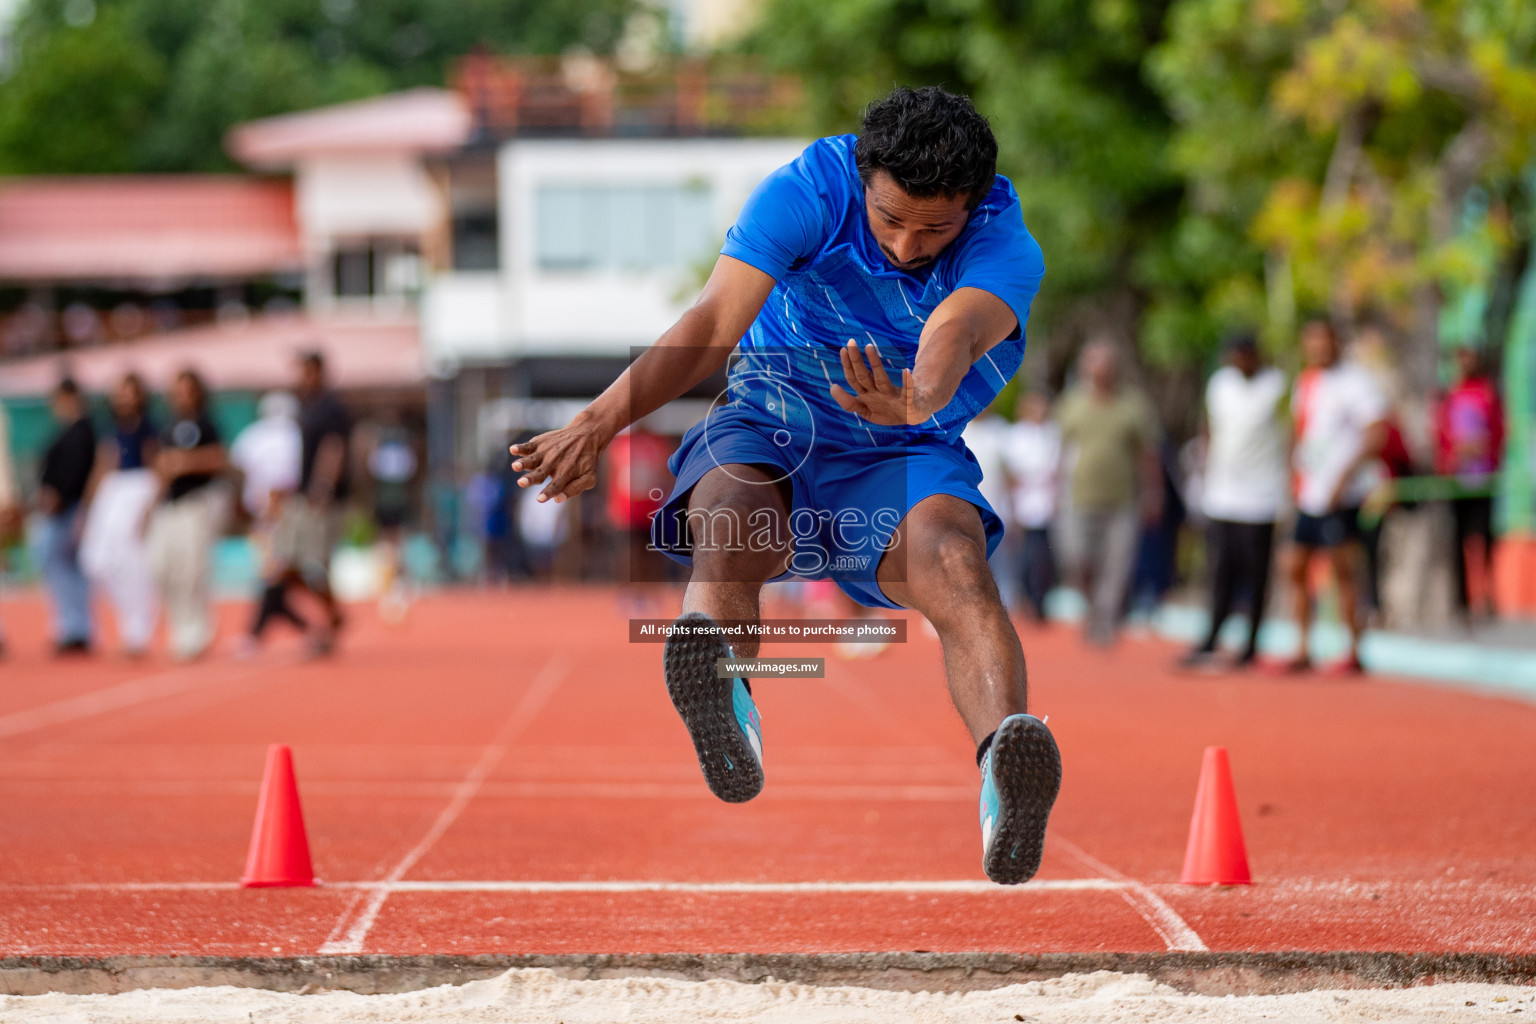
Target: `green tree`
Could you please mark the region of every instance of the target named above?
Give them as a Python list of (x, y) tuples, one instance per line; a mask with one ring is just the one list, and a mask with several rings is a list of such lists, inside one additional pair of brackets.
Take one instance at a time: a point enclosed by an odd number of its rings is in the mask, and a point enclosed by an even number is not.
[[(1032, 319), (1032, 346), (1054, 339), (1058, 362), (1085, 335), (1103, 331), (1136, 338), (1142, 330), (1143, 312), (1177, 282), (1179, 244), (1172, 234), (1182, 203), (1182, 182), (1165, 157), (1172, 126), (1162, 101), (1143, 76), (1143, 60), (1160, 38), (1166, 4), (1131, 0), (875, 0), (767, 0), (759, 30), (748, 44), (778, 66), (802, 75), (810, 101), (807, 129), (822, 132), (855, 130), (860, 108), (895, 85), (937, 84), (968, 93), (992, 122), (1000, 144), (1000, 170), (1012, 179), (1021, 197), (1026, 221), (1044, 249), (1048, 273)], [(1167, 363), (1186, 363), (1207, 345), (1210, 332), (1202, 323), (1196, 334), (1151, 350)]]
[(148, 125), (165, 80), (164, 63), (121, 12), (112, 11), (79, 28), (68, 27), (25, 41), (29, 71), (0, 84), (0, 173), (55, 173), (127, 171), (135, 167), (134, 138)]
[(611, 51), (638, 5), (637, 0), (256, 0), (26, 0), (15, 27), (12, 76), (0, 85), (0, 169), (35, 173), (120, 170), (179, 171), (229, 169), (221, 142), (229, 127), (243, 120), (425, 84), (443, 85), (454, 61), (476, 46), (503, 53), (559, 53), (576, 46), (600, 53)]
[[(1370, 319), (1394, 332), (1408, 383), (1421, 394), (1435, 386), (1438, 350), (1437, 333), (1443, 294), (1489, 274), (1488, 251), (1508, 252), (1507, 213), (1536, 136), (1536, 8), (1498, 0), (1358, 0), (1327, 4), (1310, 0), (1179, 0), (1171, 15), (1169, 37), (1149, 65), (1179, 124), (1173, 146), (1175, 165), (1189, 177), (1193, 213), (1243, 233), (1265, 257), (1261, 271), (1244, 271), (1247, 292), (1267, 295), (1266, 321), (1277, 343), (1289, 341), (1297, 309), (1324, 311), (1342, 328)], [(1493, 199), (1493, 216), (1468, 226), (1461, 215), (1474, 188)]]

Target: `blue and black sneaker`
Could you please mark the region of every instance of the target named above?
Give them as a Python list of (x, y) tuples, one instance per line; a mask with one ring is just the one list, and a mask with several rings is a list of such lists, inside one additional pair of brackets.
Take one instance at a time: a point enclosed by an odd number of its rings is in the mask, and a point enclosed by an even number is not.
[(687, 627), (687, 635), (670, 635), (664, 647), (664, 669), (669, 695), (690, 734), (707, 785), (715, 795), (726, 802), (745, 802), (756, 796), (763, 787), (761, 720), (744, 678), (720, 678), (717, 673), (718, 661), (733, 656), (717, 624), (705, 614), (691, 611), (678, 618), (674, 625)]
[(1060, 786), (1061, 766), (1058, 748), (1044, 722), (1025, 713), (1006, 717), (996, 731), (981, 765), (983, 778), (980, 807), (985, 872), (990, 879), (1001, 884), (1018, 884), (1031, 878), (1040, 866), (1048, 818)]

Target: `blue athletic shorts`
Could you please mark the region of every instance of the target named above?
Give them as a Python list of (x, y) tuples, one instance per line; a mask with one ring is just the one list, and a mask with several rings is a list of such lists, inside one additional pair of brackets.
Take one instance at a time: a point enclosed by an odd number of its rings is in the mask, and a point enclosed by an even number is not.
[[(782, 423), (750, 407), (721, 405), (687, 432), (667, 465), (677, 479), (670, 496), (652, 521), (652, 543), (673, 560), (690, 565), (692, 543), (687, 515), (689, 493), (706, 473), (718, 466), (749, 465), (777, 468), (792, 490), (789, 528), (795, 544), (789, 571), (777, 578), (831, 579), (860, 605), (901, 608), (886, 597), (876, 582), (876, 567), (897, 527), (916, 503), (936, 493), (957, 496), (976, 506), (983, 520), (989, 557), (1001, 541), (1004, 525), (977, 489), (983, 475), (973, 455), (958, 441), (928, 438), (854, 447), (823, 440), (805, 444), (790, 436)], [(699, 527), (736, 529), (741, 540), (750, 535), (751, 525), (696, 520)], [(899, 431), (885, 430), (883, 436), (899, 436)]]

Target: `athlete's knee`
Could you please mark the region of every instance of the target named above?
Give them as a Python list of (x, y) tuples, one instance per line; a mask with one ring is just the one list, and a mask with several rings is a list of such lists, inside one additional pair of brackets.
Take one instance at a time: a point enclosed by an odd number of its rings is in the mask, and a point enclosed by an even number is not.
[(708, 506), (697, 505), (689, 509), (687, 527), (696, 574), (715, 581), (763, 581), (779, 573), (790, 549), (782, 514), (775, 508), (763, 506), (751, 493), (738, 492), (720, 496)]
[(942, 529), (917, 540), (911, 553), (912, 563), (909, 567), (915, 593), (919, 600), (940, 612), (967, 606), (976, 600), (997, 599), (997, 590), (987, 560), (985, 541), (964, 530)]

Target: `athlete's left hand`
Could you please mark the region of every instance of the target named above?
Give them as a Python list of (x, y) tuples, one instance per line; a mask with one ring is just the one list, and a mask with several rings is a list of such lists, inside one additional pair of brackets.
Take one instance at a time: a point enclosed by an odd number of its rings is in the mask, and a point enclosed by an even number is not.
[(882, 364), (877, 346), (870, 342), (862, 352), (854, 340), (850, 339), (840, 352), (845, 376), (853, 392), (834, 384), (830, 390), (833, 399), (844, 409), (879, 425), (916, 425), (928, 419), (937, 410), (930, 390), (918, 387), (910, 369), (903, 369), (901, 386), (897, 386), (889, 377)]

